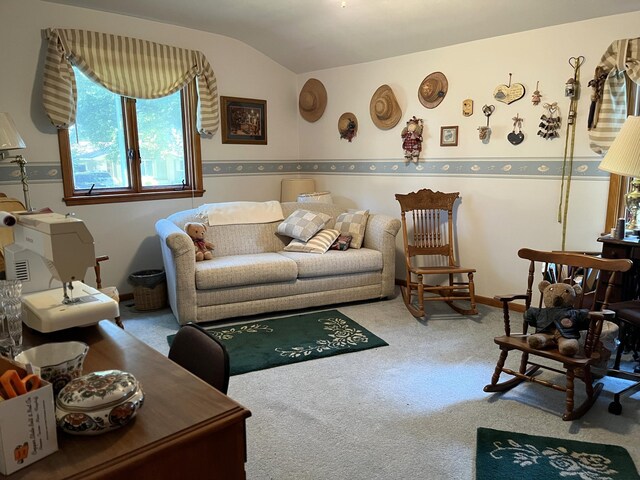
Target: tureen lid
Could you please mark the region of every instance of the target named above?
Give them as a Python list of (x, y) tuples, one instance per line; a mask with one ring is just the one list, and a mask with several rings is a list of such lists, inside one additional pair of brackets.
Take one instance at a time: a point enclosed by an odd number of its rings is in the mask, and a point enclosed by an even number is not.
[(92, 410), (105, 407), (123, 402), (136, 393), (139, 387), (138, 382), (132, 374), (118, 370), (105, 370), (91, 373), (72, 380), (59, 392), (56, 402), (59, 407), (74, 410)]

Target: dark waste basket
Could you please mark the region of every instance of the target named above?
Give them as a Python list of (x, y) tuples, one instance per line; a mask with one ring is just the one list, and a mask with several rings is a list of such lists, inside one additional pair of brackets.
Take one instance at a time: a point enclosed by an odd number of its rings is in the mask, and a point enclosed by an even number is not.
[(136, 310), (143, 311), (157, 310), (164, 308), (167, 304), (167, 297), (166, 276), (164, 270), (144, 270), (130, 274), (128, 278), (129, 282), (134, 288), (133, 293)]

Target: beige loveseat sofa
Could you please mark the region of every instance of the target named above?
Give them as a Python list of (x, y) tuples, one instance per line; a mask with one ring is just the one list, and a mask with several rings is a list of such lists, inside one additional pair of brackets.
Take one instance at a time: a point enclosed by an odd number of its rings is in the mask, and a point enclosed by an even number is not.
[[(330, 250), (323, 254), (282, 251), (292, 238), (275, 233), (281, 220), (267, 223), (236, 224), (209, 226), (205, 238), (215, 245), (213, 260), (195, 261), (192, 241), (183, 230), (185, 223), (193, 221), (207, 223), (199, 208), (178, 212), (156, 222), (156, 230), (160, 238), (170, 306), (179, 323), (210, 321), (269, 312), (388, 297), (393, 295), (395, 280), (395, 239), (400, 227), (400, 220), (381, 214), (369, 214), (362, 249)], [(281, 203), (284, 219), (298, 209), (326, 213), (334, 219), (346, 210), (330, 203)]]

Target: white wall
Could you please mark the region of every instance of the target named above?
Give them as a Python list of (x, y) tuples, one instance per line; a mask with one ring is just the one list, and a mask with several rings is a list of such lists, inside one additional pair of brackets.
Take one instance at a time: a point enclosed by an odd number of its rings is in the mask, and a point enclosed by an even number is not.
[[(25, 155), (30, 165), (58, 163), (57, 138), (43, 111), (40, 98), (43, 45), (41, 30), (48, 27), (80, 28), (126, 35), (203, 51), (213, 66), (221, 95), (266, 99), (268, 103), (268, 146), (221, 145), (219, 134), (202, 142), (203, 162), (262, 162), (266, 164), (323, 161), (375, 162), (402, 159), (400, 131), (412, 114), (425, 119), (426, 132), (422, 163), (476, 160), (480, 166), (500, 159), (528, 164), (542, 159), (556, 164), (562, 161), (564, 140), (544, 141), (535, 136), (542, 109), (529, 102), (537, 80), (545, 102), (558, 101), (564, 121), (568, 102), (563, 93), (565, 81), (573, 74), (567, 58), (583, 54), (587, 58), (582, 70), (583, 91), (579, 108), (576, 150), (576, 162), (598, 159), (588, 149), (585, 127), (590, 92), (585, 86), (603, 52), (614, 39), (637, 36), (640, 12), (511, 35), (374, 62), (296, 76), (257, 51), (231, 38), (139, 19), (31, 0), (3, 0), (0, 4), (0, 64), (6, 67), (0, 76), (0, 111), (9, 111), (27, 144)], [(477, 267), (478, 294), (485, 296), (512, 290), (512, 281), (525, 267), (514, 258), (518, 247), (559, 248), (562, 226), (555, 221), (560, 185), (558, 176), (435, 174), (343, 174), (315, 173), (317, 188), (331, 190), (337, 203), (400, 216), (394, 194), (426, 187), (462, 193), (458, 214), (461, 262)], [(59, 212), (73, 211), (87, 223), (96, 240), (96, 251), (112, 258), (104, 267), (104, 283), (117, 285), (123, 293), (132, 291), (126, 280), (130, 272), (162, 265), (153, 226), (156, 220), (178, 210), (205, 202), (279, 199), (281, 174), (239, 174), (205, 176), (205, 198), (88, 206), (68, 208), (62, 203), (62, 183), (31, 183), (32, 204), (37, 207), (48, 206)], [(567, 249), (600, 250), (595, 240), (603, 227), (607, 179), (588, 176), (574, 179), (571, 188)], [(369, 117), (369, 101), (376, 88), (385, 83), (392, 85), (403, 111), (402, 121), (393, 129), (385, 132), (374, 126)], [(299, 89), (309, 77), (319, 78), (327, 88), (329, 101), (324, 116), (313, 125), (301, 119), (296, 108)], [(442, 70), (449, 80), (449, 93), (438, 109), (426, 110), (417, 100), (417, 88), (427, 73)], [(493, 88), (510, 79), (527, 87), (525, 98), (508, 106), (492, 99)], [(360, 131), (352, 144), (338, 138), (337, 123), (338, 117), (348, 110), (358, 115)], [(487, 146), (478, 141), (476, 127), (486, 123), (480, 108), (487, 102), (497, 105), (491, 121), (494, 136)], [(460, 125), (460, 147), (446, 148), (438, 146), (440, 125)], [(517, 112), (524, 120), (525, 141), (515, 148), (505, 140)], [(474, 116), (467, 118), (461, 116), (461, 103), (466, 97), (475, 100)], [(20, 186), (16, 182), (0, 186), (0, 191), (21, 198)]]
[[(568, 61), (571, 56), (585, 56), (585, 62), (580, 71), (582, 92), (579, 103), (575, 141), (575, 165), (599, 159), (589, 148), (586, 125), (591, 91), (587, 86), (602, 55), (613, 40), (638, 36), (639, 12), (503, 36), (369, 63), (313, 72), (298, 77), (298, 89), (311, 77), (320, 79), (328, 91), (328, 103), (323, 117), (313, 124), (299, 118), (301, 159), (307, 160), (351, 160), (376, 165), (376, 161), (402, 158), (401, 130), (412, 115), (425, 119), (425, 131), (421, 164), (448, 162), (453, 172), (456, 163), (474, 160), (479, 167), (497, 161), (512, 161), (514, 166), (529, 165), (542, 160), (557, 167), (563, 160), (565, 128), (561, 129), (561, 139), (545, 140), (536, 135), (543, 108), (532, 104), (531, 97), (538, 81), (543, 103), (557, 101), (564, 125), (570, 100), (564, 96), (564, 84), (574, 73)], [(363, 207), (399, 216), (399, 207), (393, 195), (422, 188), (461, 192), (462, 201), (457, 212), (460, 261), (464, 265), (477, 267), (477, 292), (484, 297), (511, 291), (527, 266), (515, 256), (518, 248), (561, 249), (562, 227), (557, 221), (561, 181), (558, 175), (517, 177), (515, 167), (509, 175), (472, 175), (470, 171), (449, 175), (439, 174), (405, 175), (401, 166), (395, 174), (365, 175), (326, 175), (316, 177), (317, 188), (332, 191), (335, 198), (352, 206)], [(570, 250), (600, 251), (601, 246), (596, 240), (604, 226), (608, 177), (589, 176), (577, 178), (573, 176), (570, 193), (566, 248)], [(369, 106), (373, 92), (385, 82), (392, 87), (403, 112), (402, 119), (396, 127), (387, 131), (380, 130), (370, 121)], [(427, 74), (440, 70), (448, 77), (449, 89), (444, 101), (435, 109), (425, 109), (418, 100), (418, 87)], [(526, 89), (525, 97), (509, 105), (495, 101), (493, 91), (500, 84), (508, 84), (510, 72), (514, 83), (522, 83)], [(339, 139), (337, 121), (343, 112), (354, 112), (359, 122), (358, 134), (352, 143)], [(478, 140), (477, 127), (487, 123), (481, 109), (484, 104), (493, 104), (497, 107), (489, 122), (493, 131), (489, 145)], [(439, 132), (442, 125), (459, 125), (459, 147), (439, 147)], [(514, 147), (506, 140), (516, 114), (523, 118), (524, 143)], [(470, 117), (462, 117), (462, 101), (467, 98), (474, 99), (474, 114)], [(398, 260), (401, 260), (401, 238), (398, 238)], [(401, 264), (396, 277), (403, 278)]]

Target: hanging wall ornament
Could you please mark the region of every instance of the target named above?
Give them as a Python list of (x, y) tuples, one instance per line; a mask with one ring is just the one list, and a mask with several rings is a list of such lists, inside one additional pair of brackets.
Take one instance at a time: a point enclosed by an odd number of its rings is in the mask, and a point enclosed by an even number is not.
[(552, 139), (560, 137), (558, 131), (561, 125), (561, 121), (557, 104), (555, 101), (553, 104), (545, 103), (543, 106), (546, 112), (541, 115), (541, 121), (539, 125), (539, 129), (537, 135), (545, 139)]
[(536, 85), (536, 89), (533, 93), (532, 98), (532, 103), (535, 107), (536, 106), (540, 103), (542, 95), (541, 94), (538, 88), (539, 88), (539, 82), (537, 82)]
[(559, 208), (558, 209), (558, 222), (563, 224), (561, 249), (564, 250), (566, 245), (566, 230), (571, 181), (572, 177), (575, 139), (575, 122), (577, 111), (580, 83), (580, 68), (586, 59), (583, 55), (576, 57), (571, 57), (568, 62), (572, 68), (574, 73), (572, 78), (567, 81), (565, 85), (565, 95), (571, 99), (568, 113), (564, 152)]
[(482, 126), (478, 127), (479, 135), (479, 139), (485, 144), (489, 143), (491, 133), (491, 129), (489, 126), (489, 120), (495, 109), (495, 105), (485, 105), (481, 108), (483, 112), (486, 117), (486, 126)]
[(462, 105), (462, 113), (464, 117), (468, 117), (472, 115), (473, 113), (473, 100), (471, 99), (464, 99)]
[(494, 98), (499, 101), (508, 104), (512, 103), (522, 98), (525, 94), (525, 88), (521, 83), (516, 83), (512, 84), (511, 81), (512, 74), (510, 72), (509, 77), (509, 85), (503, 85), (505, 84), (498, 85), (494, 91)]
[(524, 134), (522, 131), (522, 125), (523, 119), (517, 114), (513, 119), (514, 123), (513, 124), (513, 131), (508, 134), (507, 138), (510, 143), (514, 145), (517, 145), (523, 142), (524, 138)]
[(347, 139), (350, 143), (357, 134), (358, 124), (356, 116), (353, 113), (347, 112), (341, 115), (338, 122), (338, 130), (340, 134), (340, 139)]
[(421, 153), (423, 137), (422, 138), (423, 126), (423, 120), (413, 116), (402, 130), (401, 136), (403, 140), (402, 147), (404, 150), (404, 156), (408, 164), (411, 161), (418, 163), (420, 153)]

